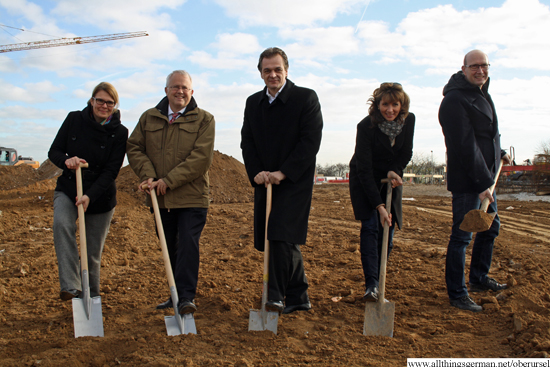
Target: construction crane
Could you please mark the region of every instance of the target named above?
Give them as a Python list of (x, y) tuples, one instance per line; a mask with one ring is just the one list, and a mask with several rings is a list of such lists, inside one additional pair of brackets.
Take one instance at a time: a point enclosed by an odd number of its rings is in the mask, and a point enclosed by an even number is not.
[(140, 37), (148, 36), (147, 32), (143, 31), (138, 32), (134, 32), (113, 34), (105, 35), (84, 37), (64, 38), (49, 40), (31, 42), (17, 43), (16, 44), (0, 45), (0, 53), (16, 51), (28, 50), (32, 49), (54, 47), (70, 45), (82, 44), (115, 40)]

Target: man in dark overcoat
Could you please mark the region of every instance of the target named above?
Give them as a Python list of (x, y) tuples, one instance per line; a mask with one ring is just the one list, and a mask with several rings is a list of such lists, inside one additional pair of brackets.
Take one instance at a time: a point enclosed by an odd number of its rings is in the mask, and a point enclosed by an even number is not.
[[(506, 163), (510, 163), (510, 156), (501, 148), (497, 117), (494, 104), (488, 92), (489, 82), (489, 60), (486, 54), (478, 50), (473, 50), (466, 54), (462, 70), (452, 76), (442, 92), (444, 96), (439, 111), (439, 119), (443, 132), (447, 149), (447, 188), (452, 194), (453, 225), (446, 257), (446, 283), (451, 306), (477, 313), (483, 309), (469, 296), (465, 281), (465, 257), (466, 249), (472, 239), (472, 233), (463, 231), (459, 228), (466, 213), (474, 209), (479, 209), (481, 202), (487, 197), (490, 201), (488, 212), (497, 212), (496, 195), (491, 193), (490, 187), (494, 184), (501, 159)], [(477, 233), (473, 245), (469, 278), (470, 292), (477, 292), (489, 290), (498, 291), (506, 288), (506, 284), (501, 284), (487, 275), (491, 265), (494, 240), (499, 234), (500, 221), (497, 214), (489, 230)]]
[(316, 93), (312, 90), (296, 86), (293, 82), (287, 79), (288, 71), (288, 59), (283, 50), (274, 47), (266, 49), (260, 56), (258, 68), (266, 86), (263, 90), (252, 95), (246, 100), (241, 145), (245, 165), (250, 182), (255, 189), (254, 204), (254, 241), (256, 249), (263, 251), (264, 247), (266, 200), (266, 186), (272, 183), (272, 208), (268, 225), (268, 239), (270, 243), (268, 301), (266, 305), (267, 310), (289, 313), (300, 310), (309, 310), (311, 305), (307, 291), (308, 284), (304, 269), (303, 260), (299, 245), (306, 242), (309, 215), (317, 154), (320, 146), (323, 123), (319, 100)]

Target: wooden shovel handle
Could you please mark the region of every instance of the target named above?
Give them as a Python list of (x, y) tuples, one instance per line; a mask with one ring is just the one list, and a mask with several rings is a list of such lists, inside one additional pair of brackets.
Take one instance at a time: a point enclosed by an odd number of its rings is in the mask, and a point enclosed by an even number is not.
[[(381, 257), (379, 275), (379, 297), (378, 302), (383, 303), (385, 299), (385, 289), (386, 271), (388, 250), (389, 232), (389, 224), (386, 222), (384, 222), (383, 238), (382, 242)], [(381, 182), (387, 184), (386, 209), (391, 214), (392, 190), (391, 182), (388, 177), (387, 179), (382, 179)]]
[[(84, 209), (81, 203), (78, 207), (79, 228), (80, 240), (80, 251), (81, 267), (81, 271), (88, 271), (87, 248)], [(77, 201), (83, 196), (83, 189), (81, 168), (86, 168), (89, 166), (88, 163), (80, 163), (80, 166), (76, 170), (77, 194)]]
[[(156, 192), (154, 188), (150, 189), (150, 193), (155, 219), (162, 252), (163, 259), (165, 266), (165, 270), (170, 288), (175, 287), (175, 281), (168, 251), (165, 235), (161, 219)], [(144, 190), (149, 188), (148, 184), (146, 183), (140, 186)]]
[(272, 204), (272, 185), (273, 184), (269, 183), (267, 188), (266, 197), (266, 218), (265, 225), (264, 248), (264, 264), (262, 301), (262, 311), (265, 311), (265, 305), (267, 301), (268, 295), (269, 268), (269, 254), (270, 246), (268, 238), (268, 225)]
[[(504, 161), (505, 160), (501, 159), (500, 162), (497, 172), (495, 176), (494, 184), (489, 188), (491, 195), (492, 195), (496, 186), (497, 181), (499, 177)], [(485, 198), (482, 203), (480, 210), (484, 211), (482, 212), (487, 212), (488, 207), (490, 203), (489, 202), (489, 198)]]

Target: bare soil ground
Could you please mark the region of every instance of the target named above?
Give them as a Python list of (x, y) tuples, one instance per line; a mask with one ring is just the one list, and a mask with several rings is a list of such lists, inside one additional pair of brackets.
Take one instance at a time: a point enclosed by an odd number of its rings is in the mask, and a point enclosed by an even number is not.
[[(119, 201), (107, 240), (102, 263), (102, 297), (105, 337), (74, 338), (71, 302), (60, 301), (57, 267), (52, 235), (54, 175), (56, 170), (48, 166), (35, 171), (27, 167), (0, 167), (0, 366), (307, 366), (404, 366), (408, 357), (531, 357), (548, 358), (550, 351), (550, 228), (550, 203), (499, 200), (503, 227), (495, 245), (491, 275), (511, 287), (497, 294), (491, 292), (472, 294), (476, 301), (483, 304), (484, 311), (477, 314), (450, 308), (444, 281), (445, 254), (451, 223), (451, 201), (444, 188), (436, 186), (406, 186), (404, 205), (404, 228), (396, 233), (394, 251), (389, 259), (386, 295), (396, 306), (394, 338), (362, 336), (364, 305), (360, 299), (364, 290), (359, 251), (359, 224), (353, 217), (347, 185), (315, 185), (307, 245), (302, 246), (314, 310), (280, 316), (277, 336), (270, 332), (247, 332), (249, 310), (258, 307), (262, 285), (262, 254), (253, 249), (252, 194), (241, 163), (217, 152), (211, 174), (212, 202), (201, 244), (201, 265), (195, 318), (198, 335), (167, 337), (163, 316), (173, 314), (172, 310), (158, 311), (154, 307), (169, 296), (165, 273), (152, 215), (135, 189), (138, 180), (126, 166), (118, 177)], [(333, 297), (343, 297), (335, 303)]]

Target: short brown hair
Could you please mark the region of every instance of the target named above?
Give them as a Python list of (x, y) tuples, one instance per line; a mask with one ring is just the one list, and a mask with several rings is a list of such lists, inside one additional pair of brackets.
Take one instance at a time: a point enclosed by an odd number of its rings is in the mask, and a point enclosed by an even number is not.
[(261, 73), (262, 71), (262, 60), (265, 58), (271, 58), (277, 55), (279, 55), (282, 57), (286, 71), (288, 71), (289, 67), (288, 57), (287, 56), (285, 52), (281, 49), (277, 47), (271, 47), (266, 49), (260, 54), (258, 65), (258, 69)]
[(115, 103), (115, 107), (114, 110), (116, 110), (118, 106), (119, 100), (119, 98), (118, 93), (113, 85), (107, 82), (100, 82), (94, 89), (92, 94), (92, 98), (96, 96), (96, 95), (99, 91), (103, 91), (107, 93), (113, 99)]
[(369, 111), (369, 115), (374, 126), (377, 125), (385, 120), (379, 109), (379, 105), (383, 99), (389, 99), (391, 103), (397, 101), (401, 103), (401, 108), (396, 120), (403, 123), (408, 115), (409, 114), (410, 100), (409, 96), (405, 93), (401, 84), (387, 82), (381, 84), (379, 88), (375, 89), (372, 96), (366, 102), (370, 104)]

